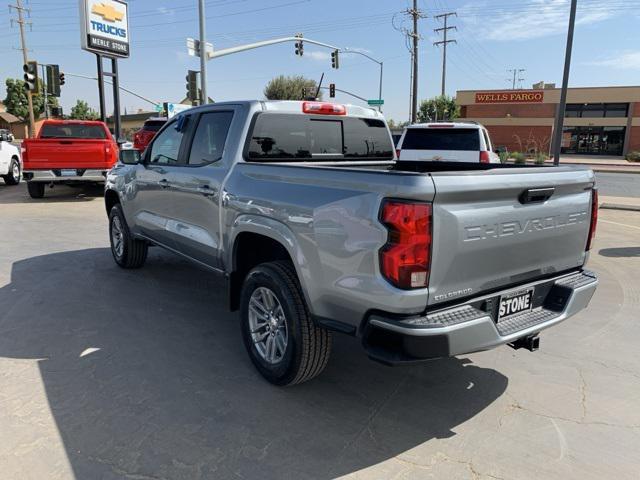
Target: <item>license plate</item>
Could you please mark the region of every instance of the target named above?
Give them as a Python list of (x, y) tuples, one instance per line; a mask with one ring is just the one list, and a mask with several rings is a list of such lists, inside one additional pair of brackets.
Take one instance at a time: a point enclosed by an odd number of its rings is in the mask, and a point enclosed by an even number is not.
[(77, 171), (73, 169), (62, 169), (61, 172), (61, 176), (66, 177), (71, 176), (75, 176), (77, 175)]
[(499, 301), (498, 322), (505, 319), (532, 309), (533, 288), (530, 289), (522, 290), (506, 294), (501, 296)]

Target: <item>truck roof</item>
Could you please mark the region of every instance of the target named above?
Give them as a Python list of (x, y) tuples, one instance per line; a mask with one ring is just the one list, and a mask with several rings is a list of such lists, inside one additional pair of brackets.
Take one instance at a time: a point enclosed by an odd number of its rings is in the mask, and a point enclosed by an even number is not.
[(205, 109), (212, 106), (237, 105), (257, 106), (263, 111), (299, 114), (304, 114), (303, 109), (303, 104), (308, 102), (313, 103), (318, 103), (330, 105), (340, 105), (346, 107), (346, 116), (353, 116), (371, 118), (383, 118), (383, 115), (377, 110), (371, 107), (365, 107), (356, 105), (333, 102), (321, 101), (271, 100), (243, 100), (239, 101), (233, 101), (217, 102), (214, 104), (209, 104), (195, 107), (186, 111), (191, 111)]
[(48, 119), (43, 122), (43, 124), (47, 124), (66, 125), (71, 124), (94, 125), (98, 125), (105, 126), (104, 122), (97, 120), (85, 120), (71, 119), (67, 120), (55, 119)]

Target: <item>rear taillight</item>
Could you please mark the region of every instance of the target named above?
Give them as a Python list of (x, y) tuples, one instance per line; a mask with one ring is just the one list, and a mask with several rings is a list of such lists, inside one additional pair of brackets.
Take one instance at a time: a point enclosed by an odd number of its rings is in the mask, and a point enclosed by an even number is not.
[(479, 157), (480, 164), (481, 163), (490, 163), (490, 156), (488, 151), (481, 151)]
[(313, 102), (309, 101), (307, 102), (303, 102), (302, 107), (303, 113), (313, 114), (332, 115), (346, 115), (346, 109), (345, 105), (322, 102)]
[(399, 159), (400, 157), (401, 149), (396, 149), (396, 158)]
[(597, 224), (598, 214), (598, 191), (595, 187), (592, 191), (591, 202), (591, 219), (589, 233), (586, 247), (586, 251), (590, 250), (595, 236)]
[(382, 275), (392, 284), (398, 288), (407, 289), (422, 288), (427, 287), (430, 268), (432, 236), (432, 204), (407, 202), (400, 200), (385, 200), (381, 207), (380, 220), (388, 229), (388, 238), (387, 242), (380, 251), (380, 266)]

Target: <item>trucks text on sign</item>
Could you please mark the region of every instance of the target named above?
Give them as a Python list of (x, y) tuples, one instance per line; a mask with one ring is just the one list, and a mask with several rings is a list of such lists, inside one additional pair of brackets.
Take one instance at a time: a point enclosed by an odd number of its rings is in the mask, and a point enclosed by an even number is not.
[(83, 49), (96, 53), (117, 57), (129, 57), (129, 49), (128, 6), (125, 2), (118, 0), (80, 0), (81, 22), (81, 44)]
[(544, 99), (544, 91), (510, 91), (508, 92), (477, 92), (475, 95), (475, 103), (541, 103)]

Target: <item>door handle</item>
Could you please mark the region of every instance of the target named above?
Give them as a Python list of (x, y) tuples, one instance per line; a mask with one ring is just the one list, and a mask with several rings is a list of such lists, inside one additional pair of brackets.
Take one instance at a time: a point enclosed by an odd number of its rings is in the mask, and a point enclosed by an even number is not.
[(533, 188), (523, 191), (519, 198), (520, 203), (524, 204), (531, 203), (541, 203), (546, 201), (553, 195), (555, 191), (554, 187), (548, 188)]
[(198, 193), (200, 193), (206, 196), (211, 196), (216, 194), (216, 190), (211, 188), (207, 185), (203, 185), (197, 188)]
[(163, 179), (159, 181), (158, 180), (158, 184), (162, 189), (167, 188), (169, 187), (169, 183), (168, 180), (164, 179)]

